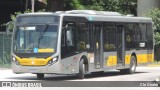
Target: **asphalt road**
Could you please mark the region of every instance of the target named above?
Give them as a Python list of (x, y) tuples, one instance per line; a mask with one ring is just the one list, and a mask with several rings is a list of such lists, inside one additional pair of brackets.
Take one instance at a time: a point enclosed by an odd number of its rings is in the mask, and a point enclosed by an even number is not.
[[(97, 73), (92, 74), (88, 74), (84, 77), (86, 78), (82, 80), (76, 78), (76, 76), (72, 75), (69, 76), (65, 75), (67, 76), (61, 75), (45, 75), (45, 78), (42, 80), (55, 81), (153, 81), (157, 78), (160, 78), (160, 67), (137, 67), (136, 73), (134, 74), (123, 74), (118, 71), (112, 71), (106, 72), (102, 74)], [(8, 69), (0, 69), (0, 81), (26, 81), (30, 80), (28, 81), (34, 80), (32, 81), (39, 80), (36, 77), (36, 75), (27, 73), (25, 74), (16, 74), (12, 73), (12, 70)]]

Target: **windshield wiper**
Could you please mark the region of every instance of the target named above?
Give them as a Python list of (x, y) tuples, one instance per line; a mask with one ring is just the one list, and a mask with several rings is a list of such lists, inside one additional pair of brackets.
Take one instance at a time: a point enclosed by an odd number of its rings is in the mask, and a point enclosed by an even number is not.
[(49, 25), (49, 24), (44, 25), (46, 26), (43, 31), (40, 35), (38, 42), (38, 48), (40, 44), (40, 40), (44, 37), (43, 36), (47, 30)]
[(38, 39), (41, 39), (47, 30), (49, 25), (49, 24), (44, 25), (46, 26), (43, 31), (40, 35), (40, 38)]

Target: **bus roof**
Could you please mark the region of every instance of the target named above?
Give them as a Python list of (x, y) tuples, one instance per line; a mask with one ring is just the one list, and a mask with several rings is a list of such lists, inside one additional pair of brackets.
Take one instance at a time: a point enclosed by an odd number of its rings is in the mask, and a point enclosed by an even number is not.
[(152, 19), (147, 17), (135, 17), (128, 15), (121, 15), (120, 13), (116, 12), (99, 11), (92, 10), (72, 10), (68, 11), (58, 11), (54, 13), (52, 12), (43, 12), (31, 13), (21, 14), (17, 16), (28, 16), (32, 15), (30, 16), (35, 15), (50, 15), (65, 16), (71, 16), (80, 17), (84, 17), (88, 19), (90, 21), (100, 21), (104, 22), (102, 21), (115, 22), (136, 22), (134, 23), (138, 22), (147, 23), (152, 23)]
[(35, 13), (29, 13), (19, 14), (18, 17), (21, 16), (26, 16), (39, 15), (54, 15), (52, 14), (60, 15), (52, 12), (37, 12)]
[(115, 22), (136, 22), (134, 23), (139, 22), (146, 23), (144, 22), (148, 23), (146, 22), (150, 23), (148, 22), (152, 23), (152, 19), (147, 17), (136, 17), (122, 16), (110, 16), (96, 15), (91, 15), (77, 14), (78, 15), (72, 14), (63, 14), (63, 16), (72, 16), (81, 17), (79, 16), (84, 17), (85, 17), (90, 21), (100, 21), (104, 22), (102, 21)]

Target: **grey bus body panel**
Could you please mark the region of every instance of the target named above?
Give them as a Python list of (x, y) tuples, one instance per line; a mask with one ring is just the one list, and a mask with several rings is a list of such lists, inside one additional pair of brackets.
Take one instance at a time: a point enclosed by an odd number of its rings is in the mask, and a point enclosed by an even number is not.
[[(130, 65), (128, 64), (123, 65), (125, 66), (116, 66), (118, 65), (112, 66), (107, 66), (107, 60), (109, 56), (117, 56), (117, 51), (100, 52), (102, 59), (102, 63), (101, 61), (102, 67), (97, 69), (96, 69), (94, 64), (94, 60), (92, 60), (88, 57), (91, 53), (93, 54), (94, 52), (85, 52), (79, 53), (75, 55), (62, 59), (61, 58), (61, 41), (62, 27), (63, 17), (66, 16), (82, 17), (86, 17), (85, 18), (92, 22), (93, 21), (110, 22), (122, 22), (127, 23), (131, 22), (134, 23), (152, 23), (152, 21), (150, 18), (140, 17), (135, 17), (117, 16), (108, 16), (94, 15), (76, 14), (58, 14), (50, 13), (47, 15), (56, 15), (60, 16), (60, 22), (59, 29), (57, 46), (57, 50), (56, 54), (55, 54), (50, 57), (54, 57), (58, 56), (58, 62), (50, 66), (23, 66), (19, 65), (19, 66), (13, 63), (12, 64), (12, 68), (14, 73), (35, 73), (58, 74), (74, 74), (79, 73), (79, 63), (83, 55), (84, 56), (87, 58), (88, 64), (88, 72), (106, 71), (114, 69), (124, 69), (129, 68)], [(126, 50), (124, 52), (124, 56), (126, 55), (130, 55), (130, 56), (134, 53), (136, 54), (134, 55), (143, 54), (152, 54), (154, 53), (153, 50), (138, 50), (134, 49), (136, 50)], [(103, 38), (101, 35), (101, 51), (103, 51)], [(21, 16), (36, 15), (36, 14), (26, 14), (24, 15), (18, 15)], [(11, 51), (12, 55), (12, 57), (16, 57), (13, 52), (14, 51)], [(143, 65), (141, 63), (137, 65)], [(13, 42), (13, 37), (12, 39), (12, 44)], [(46, 14), (42, 14), (40, 15), (44, 15)], [(13, 49), (13, 44), (12, 47)], [(125, 47), (123, 48), (125, 49)]]
[(54, 73), (62, 73), (60, 70), (60, 62), (56, 62), (55, 64), (51, 66), (46, 66), (48, 65), (44, 66), (25, 66), (17, 65), (13, 63), (12, 64), (12, 69), (14, 73), (47, 73), (45, 74), (49, 73), (47, 74)]

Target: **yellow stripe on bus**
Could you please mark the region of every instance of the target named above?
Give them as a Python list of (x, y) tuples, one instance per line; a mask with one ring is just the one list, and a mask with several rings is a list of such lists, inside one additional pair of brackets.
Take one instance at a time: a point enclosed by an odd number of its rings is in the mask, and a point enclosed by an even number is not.
[(107, 60), (106, 61), (106, 65), (109, 66), (116, 66), (117, 64), (117, 56), (109, 56)]
[(42, 53), (47, 52), (54, 52), (54, 49), (46, 48), (48, 49), (38, 49), (38, 52), (44, 52)]
[(137, 57), (137, 63), (142, 63), (153, 62), (154, 60), (154, 54), (138, 54)]
[(18, 57), (15, 58), (19, 61), (20, 65), (29, 66), (42, 66), (47, 65), (48, 61), (52, 59), (51, 57), (47, 58), (48, 59), (40, 58), (22, 58), (22, 59)]
[(131, 55), (126, 55), (125, 58), (125, 64), (130, 64), (130, 61)]
[[(137, 54), (137, 63), (140, 64), (150, 62), (154, 62), (154, 54)], [(108, 56), (108, 58), (106, 60), (106, 66), (116, 66), (117, 64), (117, 56)], [(130, 62), (131, 55), (126, 55), (125, 58), (125, 63), (126, 65), (131, 63)]]

